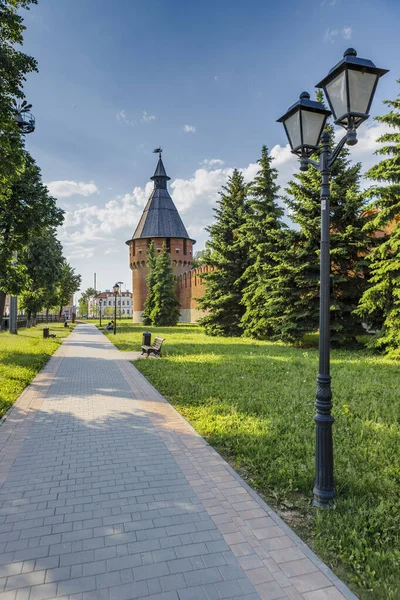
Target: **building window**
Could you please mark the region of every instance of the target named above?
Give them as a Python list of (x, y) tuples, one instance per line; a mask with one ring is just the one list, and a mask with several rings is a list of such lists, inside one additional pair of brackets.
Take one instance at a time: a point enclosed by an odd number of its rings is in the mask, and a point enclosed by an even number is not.
[(125, 306), (125, 301), (122, 301), (122, 305)]
[(187, 239), (184, 239), (183, 242), (183, 254), (186, 255), (187, 253)]
[(111, 306), (111, 300), (109, 300), (108, 305)]
[(125, 314), (125, 309), (122, 309), (122, 314)]
[(167, 252), (169, 252), (170, 254), (171, 246), (171, 238), (167, 237), (166, 240), (166, 246)]

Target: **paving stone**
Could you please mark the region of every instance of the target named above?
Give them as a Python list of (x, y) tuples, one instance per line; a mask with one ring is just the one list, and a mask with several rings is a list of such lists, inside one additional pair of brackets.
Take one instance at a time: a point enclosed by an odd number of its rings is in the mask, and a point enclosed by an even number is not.
[(291, 583), (295, 586), (298, 591), (302, 593), (311, 591), (315, 590), (319, 590), (322, 588), (330, 587), (331, 583), (325, 575), (320, 572), (314, 572), (297, 576), (291, 578)]

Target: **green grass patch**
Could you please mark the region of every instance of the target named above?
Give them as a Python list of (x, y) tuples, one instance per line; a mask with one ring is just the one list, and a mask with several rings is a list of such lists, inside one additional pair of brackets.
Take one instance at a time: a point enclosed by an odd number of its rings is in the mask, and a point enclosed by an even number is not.
[[(25, 388), (29, 384), (59, 346), (70, 331), (60, 323), (49, 323), (48, 325), (43, 324), (27, 329), (23, 328), (19, 330), (18, 335), (13, 335), (7, 332), (0, 332), (0, 418), (9, 409)], [(57, 338), (43, 339), (43, 329), (48, 326), (51, 334), (56, 334)]]
[(142, 331), (147, 330), (166, 338), (162, 360), (137, 360), (135, 365), (216, 450), (217, 449), (235, 468), (363, 599), (396, 600), (400, 596), (400, 363), (363, 351), (332, 351), (332, 368), (335, 422), (334, 427), (336, 503), (332, 510), (320, 511), (311, 506), (314, 477), (314, 448), (315, 430), (313, 421), (318, 355), (314, 336), (306, 341), (307, 348), (296, 348), (278, 343), (261, 342), (248, 339), (207, 337), (198, 326), (183, 325), (173, 328), (149, 328), (138, 325), (119, 325), (117, 335), (107, 334), (121, 350), (140, 350)]

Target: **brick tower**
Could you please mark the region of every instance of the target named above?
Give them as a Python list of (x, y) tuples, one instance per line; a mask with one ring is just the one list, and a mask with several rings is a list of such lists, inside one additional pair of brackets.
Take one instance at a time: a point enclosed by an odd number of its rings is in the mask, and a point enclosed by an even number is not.
[(147, 294), (147, 288), (146, 279), (148, 274), (147, 255), (149, 245), (152, 240), (157, 253), (161, 252), (164, 242), (170, 255), (174, 273), (178, 275), (190, 270), (192, 263), (192, 247), (195, 241), (189, 238), (188, 234), (179, 214), (167, 190), (167, 181), (171, 179), (167, 175), (162, 160), (160, 148), (158, 163), (154, 174), (151, 178), (154, 182), (154, 188), (131, 240), (126, 241), (130, 248), (130, 267), (132, 271), (132, 310), (133, 322), (140, 322)]

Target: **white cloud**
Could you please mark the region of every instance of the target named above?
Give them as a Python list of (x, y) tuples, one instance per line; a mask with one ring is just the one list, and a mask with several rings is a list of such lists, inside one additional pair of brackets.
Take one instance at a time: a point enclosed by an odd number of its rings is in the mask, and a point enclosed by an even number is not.
[(156, 119), (156, 116), (148, 113), (149, 112), (143, 111), (141, 121), (143, 123), (150, 123)]
[(352, 28), (350, 27), (344, 27), (342, 30), (342, 32), (343, 38), (348, 40), (351, 39), (352, 33)]
[(116, 116), (118, 122), (122, 124), (130, 126), (135, 127), (139, 125), (148, 124), (155, 120), (156, 116), (145, 111), (142, 112), (142, 115), (139, 121), (136, 119), (130, 119), (127, 114), (126, 110), (120, 110)]
[(128, 119), (128, 118), (125, 111), (123, 110), (122, 110), (118, 112), (116, 116), (118, 122), (125, 124), (132, 124)]
[(222, 166), (224, 163), (224, 161), (220, 159), (205, 159), (200, 163), (202, 167), (208, 168), (212, 168), (218, 166)]
[(187, 133), (195, 133), (196, 131), (196, 127), (192, 126), (193, 125), (188, 125), (186, 124), (183, 129), (184, 132)]
[(352, 27), (344, 27), (340, 30), (336, 29), (327, 28), (324, 35), (324, 40), (327, 42), (334, 43), (339, 35), (340, 33), (344, 39), (349, 40), (351, 39), (352, 33)]
[(99, 191), (96, 185), (93, 181), (87, 183), (83, 182), (79, 182), (64, 180), (59, 181), (53, 181), (46, 184), (51, 194), (58, 198), (65, 197), (69, 197), (75, 195), (80, 195), (86, 197), (96, 193)]
[(327, 42), (333, 43), (335, 40), (339, 32), (337, 29), (335, 29), (327, 28), (324, 35), (324, 40)]

